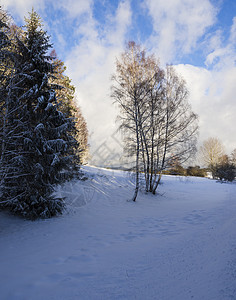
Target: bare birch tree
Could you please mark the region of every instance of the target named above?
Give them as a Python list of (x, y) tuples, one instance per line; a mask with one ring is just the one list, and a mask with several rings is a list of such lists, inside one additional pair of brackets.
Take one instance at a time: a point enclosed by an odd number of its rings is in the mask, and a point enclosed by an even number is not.
[(179, 162), (183, 163), (196, 152), (196, 141), (198, 126), (197, 115), (192, 112), (190, 104), (188, 102), (188, 92), (184, 80), (176, 74), (173, 66), (166, 66), (166, 70), (157, 72), (159, 65), (155, 65), (155, 80), (152, 78), (152, 85), (149, 85), (149, 90), (146, 101), (147, 101), (146, 113), (147, 117), (143, 120), (145, 124), (140, 130), (142, 138), (146, 146), (142, 148), (145, 153), (143, 161), (146, 184), (146, 190), (155, 194), (156, 190), (161, 179), (163, 170), (169, 167), (170, 162), (177, 158)]
[(213, 177), (215, 177), (215, 171), (216, 165), (220, 163), (221, 158), (224, 154), (224, 149), (223, 145), (219, 139), (214, 137), (211, 137), (209, 138), (203, 142), (203, 144), (200, 148), (200, 154), (202, 159), (204, 163), (209, 169), (212, 173)]
[(185, 81), (176, 73), (173, 66), (167, 65), (165, 71), (165, 75), (161, 97), (158, 110), (155, 127), (156, 131), (156, 143), (155, 151), (153, 155), (155, 157), (153, 169), (154, 171), (154, 178), (153, 182), (150, 182), (150, 192), (155, 193), (156, 190), (161, 178), (162, 171), (168, 167), (173, 159), (178, 159), (179, 163), (183, 163), (189, 159), (196, 151), (196, 146), (198, 127), (198, 117), (192, 110), (188, 100), (188, 92)]
[(140, 157), (140, 151), (142, 136), (139, 130), (144, 118), (145, 112), (144, 107), (146, 103), (145, 101), (146, 93), (145, 85), (146, 85), (150, 75), (144, 70), (149, 70), (149, 60), (145, 56), (145, 52), (133, 42), (129, 42), (126, 50), (121, 56), (120, 60), (117, 59), (116, 66), (116, 73), (112, 77), (114, 84), (112, 88), (112, 96), (116, 103), (118, 103), (120, 108), (121, 114), (120, 118), (121, 122), (121, 129), (125, 131), (126, 145), (127, 150), (131, 155), (135, 155), (135, 164), (136, 184), (132, 201), (136, 200), (139, 188)]
[(144, 172), (146, 191), (155, 194), (156, 190), (161, 179), (162, 171), (167, 168), (170, 161), (177, 157), (180, 162), (186, 161), (196, 150), (196, 138), (198, 126), (197, 119), (197, 115), (192, 112), (191, 107), (188, 102), (188, 92), (184, 80), (177, 74), (172, 66), (167, 66), (165, 70), (161, 70), (159, 62), (153, 55), (147, 56), (144, 50), (133, 42), (130, 42), (126, 50), (117, 62), (116, 74), (112, 78), (114, 83), (112, 89), (112, 96), (115, 101), (119, 105), (121, 114), (120, 116), (121, 126), (125, 134), (125, 145), (129, 154), (136, 157), (135, 162), (136, 186), (133, 201), (136, 199), (139, 187), (139, 181), (140, 171)]

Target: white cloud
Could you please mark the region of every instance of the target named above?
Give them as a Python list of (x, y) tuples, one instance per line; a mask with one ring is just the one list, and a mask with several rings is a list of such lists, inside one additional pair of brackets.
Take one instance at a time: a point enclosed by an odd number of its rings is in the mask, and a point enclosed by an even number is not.
[(109, 40), (115, 45), (122, 43), (124, 40), (125, 35), (127, 31), (128, 27), (131, 23), (131, 15), (132, 15), (129, 1), (123, 1), (119, 4), (115, 18), (115, 26), (116, 24), (115, 32), (111, 33), (110, 34)]
[(54, 5), (55, 9), (62, 9), (68, 13), (70, 18), (72, 18), (72, 19), (80, 17), (82, 14), (87, 13), (91, 11), (92, 3), (93, 5), (93, 0), (78, 0), (80, 1), (74, 0), (66, 0), (68, 1), (63, 0), (59, 0), (55, 1), (51, 0), (52, 4)]
[(220, 48), (222, 43), (223, 37), (224, 34), (222, 30), (219, 29), (214, 32), (214, 34), (211, 33), (205, 40), (204, 44), (205, 50), (206, 48), (206, 53), (210, 53), (211, 52), (215, 49), (216, 49)]
[[(78, 102), (81, 106), (86, 119), (91, 137), (92, 148), (91, 150), (92, 154), (98, 146), (109, 139), (114, 144), (111, 137), (116, 130), (117, 126), (115, 123), (117, 111), (110, 97), (111, 75), (115, 69), (115, 57), (118, 56), (123, 49), (126, 33), (131, 22), (131, 16), (132, 14), (129, 1), (122, 1), (119, 5), (113, 19), (106, 24), (101, 37), (99, 34), (96, 22), (91, 14), (87, 19), (86, 22), (82, 23), (76, 30), (77, 34), (83, 36), (79, 43), (71, 52), (67, 58), (66, 64), (68, 67), (68, 73), (77, 87), (78, 95)], [(116, 145), (108, 145), (115, 151)]]
[[(43, 11), (45, 8), (46, 0), (1, 0), (2, 4), (4, 8), (10, 11), (16, 16), (20, 17), (22, 21), (27, 14), (27, 12), (31, 11), (31, 10), (33, 6), (36, 11)], [(55, 1), (53, 0), (47, 0), (47, 4), (48, 3), (52, 4), (55, 9), (62, 9), (68, 13), (71, 18), (75, 18), (80, 16), (81, 14), (85, 13), (90, 10), (93, 2), (93, 0), (66, 0), (68, 1), (60, 0)]]
[(216, 15), (216, 10), (210, 2), (209, 0), (202, 0), (200, 4), (198, 0), (171, 0), (167, 1), (157, 0), (146, 0), (145, 3), (151, 17), (152, 17), (153, 27), (155, 34), (153, 34), (149, 42), (151, 42), (153, 46), (156, 50), (162, 61), (169, 62), (174, 58), (177, 52), (181, 52), (184, 54), (190, 53), (192, 49), (196, 46), (198, 39), (203, 36), (207, 28), (214, 23)]
[(236, 146), (236, 129), (235, 125), (236, 107), (235, 97), (236, 93), (236, 67), (232, 66), (219, 70), (208, 70), (204, 68), (195, 67), (190, 65), (177, 65), (176, 68), (179, 73), (181, 73), (186, 80), (190, 93), (190, 102), (194, 111), (199, 115), (200, 134), (199, 139), (199, 144), (209, 137), (218, 137), (224, 144), (227, 152), (230, 153)]
[(207, 106), (205, 110), (202, 110), (199, 106), (200, 115), (203, 123), (201, 127), (202, 136), (216, 136), (220, 138), (225, 145), (228, 153), (236, 147), (236, 129), (235, 125), (236, 107), (235, 97), (236, 93), (236, 54), (235, 50), (236, 38), (236, 16), (233, 20), (228, 41), (223, 43), (223, 38), (219, 39), (212, 51), (207, 56), (205, 62), (206, 66), (211, 68), (208, 72), (210, 76), (207, 82), (208, 88), (208, 94), (206, 100)]
[(28, 11), (29, 13), (32, 9), (33, 6), (36, 11), (37, 11), (40, 9), (44, 9), (45, 0), (1, 0), (3, 8), (9, 11), (16, 17), (21, 21), (25, 19), (23, 18), (28, 15)]
[(234, 66), (236, 62), (236, 53), (235, 49), (236, 39), (236, 17), (234, 17), (233, 20), (230, 32), (230, 35), (227, 41), (223, 43), (222, 39), (223, 38), (219, 39), (217, 34), (212, 37), (213, 42), (215, 38), (218, 42), (212, 45), (213, 46), (210, 52), (207, 56), (205, 62), (205, 63), (208, 67), (211, 66), (218, 69), (219, 70), (226, 67), (227, 66)]

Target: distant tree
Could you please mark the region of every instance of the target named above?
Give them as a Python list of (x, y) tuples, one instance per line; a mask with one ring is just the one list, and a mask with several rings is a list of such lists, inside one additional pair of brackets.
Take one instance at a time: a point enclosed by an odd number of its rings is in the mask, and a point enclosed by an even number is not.
[(156, 190), (161, 178), (162, 171), (167, 167), (170, 160), (174, 157), (178, 158), (182, 162), (192, 155), (196, 148), (195, 146), (197, 129), (197, 116), (192, 111), (187, 99), (188, 94), (185, 83), (175, 72), (172, 66), (167, 66), (166, 70), (162, 70), (157, 59), (152, 55), (147, 56), (146, 52), (133, 42), (129, 42), (126, 50), (116, 62), (116, 72), (113, 77), (112, 97), (119, 106), (121, 114), (120, 113), (121, 128), (124, 132), (125, 140), (125, 148), (130, 155), (135, 157), (135, 163), (136, 185), (134, 195), (132, 201), (136, 200), (139, 187), (139, 175), (140, 171), (144, 171), (146, 186), (146, 191), (155, 194)]
[(72, 134), (73, 130), (73, 124), (69, 118), (59, 110), (54, 85), (49, 83), (54, 71), (50, 56), (47, 53), (51, 46), (47, 34), (43, 31), (40, 18), (33, 9), (28, 20), (26, 18), (26, 29), (23, 39), (16, 37), (17, 45), (17, 59), (14, 63), (14, 72), (7, 92), (9, 96), (4, 157), (1, 166), (3, 176), (2, 193), (0, 206), (8, 208), (16, 213), (32, 219), (40, 217), (44, 218), (52, 216), (62, 212), (64, 205), (62, 199), (56, 198), (53, 194), (55, 184), (59, 184), (71, 178), (78, 169), (79, 158), (74, 157), (73, 149), (77, 143)]
[(221, 158), (224, 154), (224, 149), (223, 145), (219, 139), (211, 137), (209, 138), (203, 142), (203, 144), (200, 149), (200, 152), (202, 159), (204, 163), (209, 169), (212, 173), (213, 177), (215, 177), (215, 171), (216, 165), (220, 163), (220, 160)]
[(83, 115), (80, 107), (75, 104), (75, 100), (73, 101), (74, 105), (74, 109), (73, 118), (75, 121), (75, 126), (76, 130), (75, 134), (75, 138), (78, 143), (78, 147), (75, 150), (76, 155), (80, 157), (81, 163), (83, 164), (87, 163), (89, 156), (88, 131), (87, 124), (87, 123)]
[(231, 163), (229, 158), (227, 155), (223, 155), (220, 159), (219, 163), (215, 165), (215, 177), (219, 178), (222, 182), (223, 180), (227, 181), (232, 181), (235, 179), (236, 173), (236, 167)]
[(175, 158), (173, 158), (169, 164), (168, 173), (168, 174), (172, 175), (176, 175), (185, 176), (187, 175), (187, 171), (185, 169), (181, 164), (179, 160)]
[(236, 167), (236, 147), (232, 152), (230, 156), (231, 163)]
[(201, 166), (189, 166), (187, 169), (187, 176), (205, 177), (206, 175), (206, 170), (201, 168), (199, 167)]

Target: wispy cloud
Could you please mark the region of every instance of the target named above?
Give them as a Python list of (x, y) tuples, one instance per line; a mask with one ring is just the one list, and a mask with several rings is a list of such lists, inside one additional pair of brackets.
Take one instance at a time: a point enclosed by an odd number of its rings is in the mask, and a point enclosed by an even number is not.
[(187, 1), (189, 0), (171, 0), (167, 1), (157, 0), (146, 0), (145, 4), (152, 19), (154, 31), (150, 39), (150, 41), (157, 53), (164, 62), (171, 62), (179, 53), (185, 54), (190, 53), (193, 48), (196, 47), (198, 40), (203, 36), (206, 31), (206, 29), (214, 23), (216, 18), (216, 8), (207, 0), (203, 0), (200, 2), (197, 0)]
[(205, 63), (207, 67), (211, 67), (219, 69), (224, 68), (227, 66), (231, 67), (236, 65), (236, 17), (234, 17), (232, 21), (232, 25), (230, 30), (230, 34), (228, 40), (223, 43), (222, 32), (218, 33), (218, 32), (212, 37), (211, 41), (213, 41), (212, 46), (206, 58)]
[(51, 0), (52, 3), (55, 9), (61, 9), (68, 13), (68, 16), (70, 19), (79, 18), (82, 14), (91, 12), (93, 3), (93, 0), (79, 0), (81, 1), (70, 0), (64, 1), (66, 0), (59, 0), (55, 1)]

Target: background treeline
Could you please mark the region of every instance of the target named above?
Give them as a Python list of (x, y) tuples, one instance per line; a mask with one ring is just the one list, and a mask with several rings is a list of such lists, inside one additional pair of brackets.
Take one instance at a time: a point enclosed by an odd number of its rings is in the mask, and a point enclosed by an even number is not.
[(228, 181), (233, 181), (236, 177), (236, 149), (234, 149), (230, 155), (226, 154), (222, 143), (217, 137), (211, 137), (204, 141), (200, 149), (200, 155), (201, 159), (205, 165), (208, 169), (214, 179), (218, 179)]
[(228, 181), (232, 182), (236, 177), (236, 148), (228, 156), (225, 152), (224, 147), (222, 143), (219, 139), (214, 137), (211, 137), (205, 140), (199, 150), (199, 158), (201, 162), (204, 167), (196, 166), (190, 166), (186, 168), (182, 166), (180, 162), (176, 159), (171, 162), (167, 170), (163, 171), (163, 173), (171, 175), (194, 176), (204, 177), (208, 176), (221, 181)]
[(189, 176), (204, 177), (206, 177), (208, 174), (208, 169), (206, 168), (202, 168), (199, 166), (189, 166), (185, 168), (181, 164), (177, 163), (171, 165), (168, 170), (163, 171), (164, 174), (171, 175)]
[(64, 207), (63, 199), (58, 198), (53, 194), (55, 185), (60, 184), (78, 175), (80, 166), (86, 159), (88, 151), (88, 133), (86, 123), (78, 106), (75, 101), (75, 89), (70, 80), (64, 73), (65, 69), (64, 63), (57, 57), (56, 52), (52, 50), (52, 45), (47, 34), (43, 29), (41, 19), (33, 9), (25, 21), (25, 26), (21, 28), (17, 27), (7, 13), (0, 8), (0, 138), (0, 208), (7, 209), (32, 219), (40, 217), (45, 218), (61, 213)]

